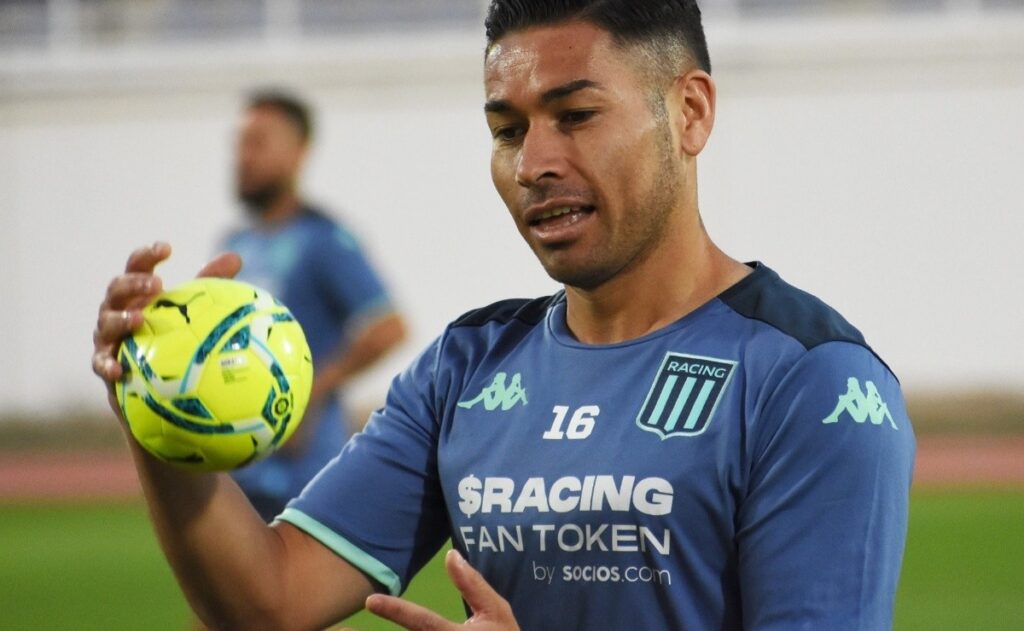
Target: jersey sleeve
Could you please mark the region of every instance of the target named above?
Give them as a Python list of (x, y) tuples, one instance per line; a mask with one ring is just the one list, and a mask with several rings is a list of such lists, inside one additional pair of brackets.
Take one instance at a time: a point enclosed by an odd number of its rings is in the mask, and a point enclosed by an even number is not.
[(737, 539), (744, 626), (748, 631), (814, 629), (871, 631), (890, 628), (907, 527), (908, 496), (916, 445), (897, 379), (867, 348), (847, 342), (829, 342), (806, 352), (766, 397), (751, 432), (747, 489), (738, 517)]
[(349, 327), (393, 310), (392, 302), (382, 281), (368, 260), (364, 251), (354, 236), (340, 226), (334, 226), (321, 234), (312, 252), (314, 259), (314, 269), (323, 292), (332, 307)]
[(438, 340), (392, 382), (384, 407), (374, 412), (364, 431), (354, 436), (335, 459), (326, 466), (287, 507), (278, 518), (303, 530), (397, 596), (404, 590), (412, 576), (435, 555), (450, 534), (437, 467), (438, 424), (435, 380), (440, 344)]

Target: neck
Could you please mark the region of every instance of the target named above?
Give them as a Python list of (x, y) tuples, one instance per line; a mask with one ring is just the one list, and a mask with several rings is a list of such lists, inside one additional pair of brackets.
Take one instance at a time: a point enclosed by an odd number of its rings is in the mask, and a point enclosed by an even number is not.
[(277, 197), (259, 216), (259, 223), (263, 225), (272, 225), (285, 220), (297, 214), (301, 207), (300, 201), (298, 195), (292, 190), (288, 190)]
[(710, 240), (696, 212), (690, 213), (685, 225), (671, 225), (667, 227), (665, 238), (640, 260), (634, 261), (613, 278), (596, 288), (588, 290), (566, 286), (567, 325), (577, 339), (584, 343), (605, 344), (627, 341), (661, 329), (698, 308), (750, 273), (750, 268), (729, 257)]

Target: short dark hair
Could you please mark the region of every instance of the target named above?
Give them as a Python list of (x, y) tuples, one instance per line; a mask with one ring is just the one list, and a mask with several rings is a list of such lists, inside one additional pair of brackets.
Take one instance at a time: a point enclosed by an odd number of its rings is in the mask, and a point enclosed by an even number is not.
[(555, 24), (572, 20), (579, 20), (589, 22), (609, 32), (619, 45), (641, 44), (661, 67), (672, 59), (662, 59), (667, 51), (683, 45), (686, 53), (696, 66), (710, 74), (711, 65), (701, 18), (701, 12), (695, 0), (491, 0), (485, 21), (488, 51), (500, 39), (508, 33), (530, 27)]
[(313, 122), (310, 107), (306, 102), (291, 94), (282, 90), (274, 89), (261, 89), (251, 93), (247, 100), (247, 109), (266, 107), (273, 108), (280, 112), (293, 126), (299, 134), (303, 142), (308, 143), (313, 137)]

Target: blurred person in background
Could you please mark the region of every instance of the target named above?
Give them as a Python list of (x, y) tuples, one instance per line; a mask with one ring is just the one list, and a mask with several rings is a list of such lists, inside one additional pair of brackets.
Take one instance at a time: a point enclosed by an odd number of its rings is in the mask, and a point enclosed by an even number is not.
[(314, 381), (307, 411), (295, 434), (277, 453), (232, 474), (262, 517), (268, 522), (281, 512), (286, 504), (337, 453), (356, 428), (337, 395), (343, 385), (385, 355), (403, 340), (406, 328), (385, 287), (354, 236), (326, 212), (302, 199), (299, 183), (313, 136), (313, 120), (308, 104), (283, 91), (263, 90), (251, 94), (242, 114), (236, 142), (235, 191), (246, 212), (250, 225), (229, 235), (223, 247), (240, 254), (245, 263), (237, 278), (268, 290), (291, 310), (306, 333), (314, 361)]

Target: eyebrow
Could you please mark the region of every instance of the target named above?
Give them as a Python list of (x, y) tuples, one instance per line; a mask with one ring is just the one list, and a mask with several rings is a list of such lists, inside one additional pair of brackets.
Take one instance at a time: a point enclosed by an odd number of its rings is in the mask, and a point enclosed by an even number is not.
[[(601, 87), (598, 83), (588, 79), (578, 79), (550, 89), (544, 92), (540, 98), (540, 102), (545, 105), (553, 101), (561, 99), (581, 90)], [(512, 109), (511, 105), (507, 100), (488, 100), (484, 106), (484, 111), (488, 113), (501, 113), (506, 112)]]

